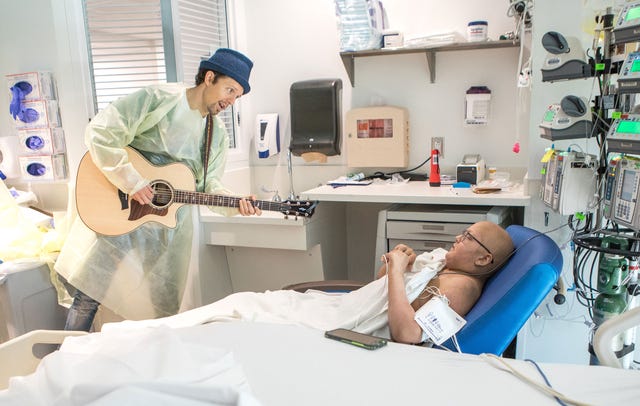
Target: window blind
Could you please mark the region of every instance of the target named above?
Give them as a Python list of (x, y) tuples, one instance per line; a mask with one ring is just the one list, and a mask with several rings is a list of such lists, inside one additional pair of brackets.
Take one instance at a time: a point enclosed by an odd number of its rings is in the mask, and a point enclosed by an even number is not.
[[(168, 67), (178, 66), (179, 75), (177, 79), (192, 87), (201, 59), (207, 59), (218, 47), (229, 47), (226, 0), (83, 0), (85, 20), (89, 48), (90, 68), (94, 90), (94, 104), (97, 112), (118, 98), (151, 84), (166, 83), (168, 79)], [(230, 139), (230, 147), (235, 147), (235, 135), (233, 121), (234, 111), (229, 109), (219, 115), (226, 125)], [(162, 1), (169, 2), (169, 7), (162, 7)], [(163, 26), (163, 20), (174, 23)], [(164, 49), (174, 44), (176, 49)], [(169, 42), (165, 36), (173, 36)], [(176, 15), (167, 15), (173, 11)]]
[[(226, 4), (225, 0), (177, 0), (177, 7), (179, 32), (176, 36), (177, 47), (181, 56), (181, 64), (183, 75), (182, 81), (193, 86), (200, 62), (204, 59), (208, 59), (219, 47), (228, 47), (228, 30)], [(218, 114), (225, 124), (229, 135), (231, 148), (235, 147), (235, 137), (233, 121), (235, 106)]]
[(166, 73), (160, 0), (138, 0), (134, 1), (120, 0), (84, 0), (85, 14), (89, 45), (90, 62), (94, 89), (94, 101), (96, 109), (100, 110), (116, 99), (148, 85), (166, 82)]

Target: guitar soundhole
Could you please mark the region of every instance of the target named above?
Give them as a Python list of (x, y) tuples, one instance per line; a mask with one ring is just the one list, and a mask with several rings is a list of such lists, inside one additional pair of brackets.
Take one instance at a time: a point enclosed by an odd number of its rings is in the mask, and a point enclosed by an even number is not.
[(151, 186), (154, 191), (154, 195), (151, 203), (149, 204), (153, 207), (157, 209), (162, 209), (170, 205), (173, 201), (174, 191), (170, 184), (162, 181), (155, 181), (151, 183)]

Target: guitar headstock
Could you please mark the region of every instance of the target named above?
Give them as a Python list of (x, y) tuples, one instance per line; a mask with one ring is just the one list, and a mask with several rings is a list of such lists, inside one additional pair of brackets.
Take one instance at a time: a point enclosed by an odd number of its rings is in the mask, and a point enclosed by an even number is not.
[(307, 201), (287, 200), (281, 203), (280, 212), (286, 216), (291, 215), (305, 217), (311, 217), (313, 214), (317, 205), (318, 205), (318, 201)]

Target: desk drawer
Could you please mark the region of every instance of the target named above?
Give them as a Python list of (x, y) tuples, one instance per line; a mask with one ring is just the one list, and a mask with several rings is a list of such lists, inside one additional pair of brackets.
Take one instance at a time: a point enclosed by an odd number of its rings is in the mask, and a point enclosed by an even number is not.
[(448, 250), (453, 246), (453, 242), (444, 241), (422, 240), (395, 239), (394, 239), (388, 239), (388, 248), (389, 250), (393, 249), (396, 245), (401, 244), (407, 245), (413, 249), (416, 253), (418, 255), (425, 252), (429, 252), (437, 248), (442, 248)]
[(427, 222), (397, 221), (387, 221), (386, 226), (387, 238), (395, 238), (415, 240), (429, 239), (433, 239), (441, 241), (454, 241), (456, 236), (460, 234), (472, 224), (470, 223), (449, 223)]

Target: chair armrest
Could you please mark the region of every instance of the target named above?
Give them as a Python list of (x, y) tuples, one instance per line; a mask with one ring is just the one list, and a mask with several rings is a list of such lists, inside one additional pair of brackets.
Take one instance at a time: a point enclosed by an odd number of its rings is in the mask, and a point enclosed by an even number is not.
[(283, 290), (294, 290), (302, 293), (310, 289), (323, 291), (326, 292), (349, 292), (357, 289), (365, 285), (365, 283), (351, 280), (325, 280), (323, 281), (314, 281), (291, 284), (283, 287)]

